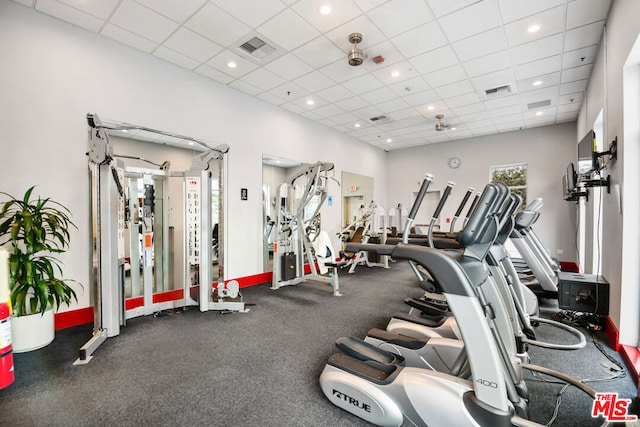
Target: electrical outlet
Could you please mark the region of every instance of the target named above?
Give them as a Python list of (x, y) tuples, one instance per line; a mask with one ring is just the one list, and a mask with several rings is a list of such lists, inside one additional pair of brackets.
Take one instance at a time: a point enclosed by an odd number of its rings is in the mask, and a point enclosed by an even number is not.
[(556, 251), (557, 255), (562, 255), (564, 254), (564, 250), (562, 249), (557, 249)]

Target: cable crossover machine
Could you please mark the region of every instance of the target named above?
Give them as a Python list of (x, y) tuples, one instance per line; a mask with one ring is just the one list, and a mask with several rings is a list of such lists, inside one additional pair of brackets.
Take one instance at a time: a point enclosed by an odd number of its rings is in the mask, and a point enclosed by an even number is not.
[[(226, 144), (214, 147), (192, 138), (134, 125), (103, 121), (95, 114), (88, 114), (89, 136), (87, 155), (89, 163), (92, 264), (91, 285), (94, 314), (94, 328), (92, 337), (80, 350), (76, 365), (88, 363), (97, 349), (106, 339), (120, 334), (120, 328), (131, 318), (158, 313), (163, 310), (197, 305), (200, 311), (247, 312), (236, 280), (225, 283), (223, 265), (223, 225), (223, 159), (229, 148)], [(120, 136), (122, 131), (138, 131), (193, 142), (202, 153), (194, 156), (190, 171), (169, 172), (169, 161), (159, 165), (142, 158), (115, 154), (109, 135)], [(169, 229), (169, 210), (184, 213), (182, 244), (170, 244), (174, 230)], [(170, 209), (169, 179), (178, 180), (182, 187), (182, 202)], [(173, 247), (183, 247), (181, 270), (173, 272)], [(133, 159), (155, 165), (157, 169), (148, 169), (124, 165), (123, 159)], [(168, 298), (155, 298), (160, 294)]]

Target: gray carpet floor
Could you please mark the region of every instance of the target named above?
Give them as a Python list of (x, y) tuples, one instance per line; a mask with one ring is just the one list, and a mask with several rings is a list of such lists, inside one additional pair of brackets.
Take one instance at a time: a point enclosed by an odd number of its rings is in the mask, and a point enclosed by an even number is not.
[[(422, 294), (405, 262), (392, 263), (390, 270), (361, 267), (352, 275), (340, 274), (342, 297), (333, 297), (328, 285), (312, 282), (271, 291), (266, 284), (243, 289), (244, 301), (255, 304), (248, 313), (224, 314), (213, 312), (201, 313), (195, 309), (168, 311), (159, 315), (130, 320), (118, 337), (108, 339), (98, 350), (89, 365), (73, 366), (78, 350), (91, 335), (91, 324), (57, 331), (55, 342), (44, 348), (30, 353), (14, 355), (16, 382), (0, 392), (0, 426), (160, 426), (183, 425), (238, 426), (363, 426), (369, 424), (331, 404), (320, 391), (318, 379), (328, 357), (335, 352), (334, 340), (345, 335), (364, 337), (371, 327), (384, 327), (393, 312), (408, 311), (402, 299)], [(532, 362), (565, 372), (579, 379), (611, 377), (613, 364), (593, 345), (590, 335), (587, 347), (579, 351), (563, 352), (531, 348)], [(603, 419), (591, 419), (591, 400), (571, 386), (562, 396), (559, 414), (554, 426), (599, 426)], [(544, 423), (551, 419), (560, 385), (544, 382), (527, 373), (531, 393), (530, 408), (532, 420)], [(635, 402), (636, 387), (628, 373), (613, 381), (588, 383), (598, 391), (614, 391)], [(543, 325), (537, 330), (539, 337), (563, 340), (568, 338)], [(600, 334), (594, 336), (617, 361), (621, 360)], [(551, 317), (557, 310), (553, 302), (546, 302), (543, 312)]]

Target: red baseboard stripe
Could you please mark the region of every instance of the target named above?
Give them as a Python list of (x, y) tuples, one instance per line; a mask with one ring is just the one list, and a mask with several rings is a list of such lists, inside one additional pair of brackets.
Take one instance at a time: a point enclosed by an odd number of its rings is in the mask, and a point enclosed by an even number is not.
[(616, 352), (620, 352), (619, 336), (619, 332), (617, 328), (609, 316), (605, 320), (605, 330), (609, 340), (610, 344), (612, 345)]
[[(613, 322), (610, 317), (606, 317), (605, 329), (611, 344), (617, 352), (619, 352), (627, 367), (637, 386), (640, 387), (640, 352), (637, 347), (628, 345), (620, 344), (619, 339), (619, 331)], [(637, 397), (640, 397), (640, 391), (637, 392)]]
[[(56, 331), (57, 330), (93, 322), (93, 307), (85, 307), (79, 309), (56, 313), (54, 319)], [(234, 279), (239, 282), (240, 288), (243, 288), (261, 284), (271, 282), (272, 278), (272, 271)], [(157, 303), (180, 300), (184, 298), (184, 291), (180, 288), (179, 290), (169, 291), (153, 295), (153, 303)], [(144, 302), (143, 297), (125, 299), (125, 310), (129, 310), (143, 306)]]
[(55, 313), (54, 318), (54, 326), (55, 330), (58, 330), (79, 325), (93, 322), (94, 315), (92, 306), (83, 308), (59, 313)]

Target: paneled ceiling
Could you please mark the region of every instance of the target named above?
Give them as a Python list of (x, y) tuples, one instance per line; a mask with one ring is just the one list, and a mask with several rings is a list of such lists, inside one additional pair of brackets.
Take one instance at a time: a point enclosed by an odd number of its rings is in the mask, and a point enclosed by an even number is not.
[[(598, 49), (611, 0), (174, 0), (14, 0), (24, 5), (118, 41), (382, 149), (389, 150), (573, 121), (577, 116)], [(355, 47), (349, 40), (350, 33), (360, 33), (364, 61), (357, 67), (348, 64), (348, 52)], [(435, 130), (440, 113), (444, 130)], [(331, 6), (330, 14), (321, 13), (322, 6)]]

